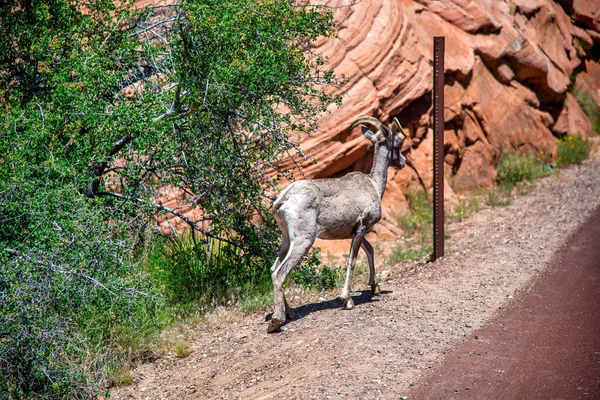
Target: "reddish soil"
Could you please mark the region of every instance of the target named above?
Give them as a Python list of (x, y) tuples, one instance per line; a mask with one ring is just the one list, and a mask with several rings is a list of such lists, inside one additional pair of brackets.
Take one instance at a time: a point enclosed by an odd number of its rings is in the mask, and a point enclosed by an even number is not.
[(473, 333), (470, 340), (464, 342), (454, 349), (441, 365), (420, 382), (408, 396), (415, 399), (600, 399), (600, 206), (585, 224), (581, 226), (557, 254), (548, 270), (526, 289), (521, 291), (492, 321)]

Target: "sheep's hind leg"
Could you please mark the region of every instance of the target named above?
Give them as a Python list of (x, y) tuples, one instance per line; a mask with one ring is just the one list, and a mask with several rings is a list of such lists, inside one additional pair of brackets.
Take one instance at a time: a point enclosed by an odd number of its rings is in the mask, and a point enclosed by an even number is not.
[(343, 308), (347, 310), (354, 308), (354, 303), (349, 293), (350, 289), (351, 279), (353, 272), (356, 260), (356, 256), (360, 245), (364, 237), (364, 233), (359, 232), (354, 234), (352, 241), (350, 252), (347, 265), (347, 271), (345, 283), (340, 297), (344, 303)]
[(374, 253), (372, 245), (364, 237), (361, 244), (361, 246), (367, 255), (369, 267), (370, 274), (369, 275), (369, 283), (371, 290), (371, 294), (374, 296), (378, 296), (381, 294), (380, 285), (376, 283), (376, 279), (374, 263)]
[(314, 238), (299, 238), (291, 240), (289, 251), (284, 260), (272, 274), (272, 278), (274, 287), (275, 309), (266, 332), (270, 333), (276, 331), (282, 323), (286, 321), (286, 316), (294, 315), (286, 300), (283, 289), (283, 284), (290, 271), (295, 267), (308, 251), (314, 242)]

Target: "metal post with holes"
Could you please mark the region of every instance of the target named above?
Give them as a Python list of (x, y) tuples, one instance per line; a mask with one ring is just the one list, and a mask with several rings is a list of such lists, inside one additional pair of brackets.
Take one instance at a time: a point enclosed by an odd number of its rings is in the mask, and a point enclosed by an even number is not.
[(434, 141), (433, 162), (433, 230), (433, 262), (444, 255), (444, 57), (445, 37), (434, 37), (434, 47), (433, 51), (434, 65), (433, 108)]

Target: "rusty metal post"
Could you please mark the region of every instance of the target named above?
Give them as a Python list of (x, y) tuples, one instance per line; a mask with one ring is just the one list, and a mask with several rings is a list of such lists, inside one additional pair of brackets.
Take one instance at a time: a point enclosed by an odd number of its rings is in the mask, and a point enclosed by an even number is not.
[(434, 37), (434, 47), (433, 51), (434, 63), (433, 108), (434, 141), (433, 162), (433, 230), (433, 262), (444, 255), (444, 56), (445, 38), (443, 37)]

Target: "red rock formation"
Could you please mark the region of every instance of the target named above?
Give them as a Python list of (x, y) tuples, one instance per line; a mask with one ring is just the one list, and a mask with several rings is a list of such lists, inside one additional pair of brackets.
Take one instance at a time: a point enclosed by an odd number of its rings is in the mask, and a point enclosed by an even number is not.
[[(448, 201), (453, 201), (453, 194), (495, 184), (498, 155), (504, 151), (534, 152), (549, 161), (555, 161), (557, 136), (565, 134), (590, 135), (590, 122), (568, 91), (576, 74), (575, 85), (600, 104), (600, 64), (592, 59), (600, 44), (600, 7), (597, 0), (513, 0), (507, 1), (475, 0), (373, 0), (358, 2), (350, 0), (331, 0), (324, 3), (333, 8), (338, 30), (338, 38), (321, 39), (314, 44), (315, 49), (327, 57), (327, 67), (348, 78), (343, 106), (320, 118), (319, 131), (301, 141), (305, 154), (318, 160), (304, 169), (306, 178), (322, 178), (355, 170), (368, 171), (371, 165), (370, 144), (358, 130), (347, 132), (351, 122), (360, 115), (376, 116), (386, 123), (396, 116), (412, 137), (405, 141), (403, 152), (410, 163), (403, 171), (390, 170), (387, 189), (383, 202), (383, 218), (376, 228), (375, 236), (392, 237), (400, 232), (396, 224), (397, 216), (407, 210), (406, 192), (432, 187), (432, 128), (431, 109), (433, 36), (443, 35), (446, 39), (445, 138)], [(340, 248), (335, 242), (326, 248), (347, 249), (347, 242)]]
[(591, 129), (590, 121), (568, 92), (572, 76), (582, 70), (587, 71), (577, 84), (589, 90), (600, 88), (599, 63), (590, 61), (592, 45), (600, 43), (598, 21), (599, 7), (584, 1), (560, 4), (551, 0), (515, 0), (508, 2), (461, 0), (375, 0), (357, 3), (339, 0), (334, 5), (349, 5), (334, 10), (340, 38), (322, 40), (314, 46), (328, 58), (328, 67), (349, 78), (343, 105), (321, 119), (319, 132), (301, 144), (305, 152), (319, 161), (305, 170), (307, 178), (325, 177), (353, 170), (368, 171), (369, 163), (360, 159), (369, 151), (369, 143), (361, 138), (359, 131), (345, 133), (352, 120), (361, 115), (373, 115), (385, 122), (397, 116), (413, 138), (404, 145), (409, 165), (401, 172), (390, 171), (384, 202), (383, 228), (377, 235), (389, 236), (399, 229), (394, 227), (398, 215), (407, 209), (404, 193), (421, 188), (430, 189), (432, 185), (432, 130), (431, 109), (433, 36), (443, 35), (446, 39), (445, 161), (449, 172), (449, 191), (451, 195), (495, 184), (498, 155), (505, 151), (533, 152), (548, 161), (556, 161), (556, 137), (563, 134), (589, 136)]
[(552, 128), (553, 132), (560, 135), (566, 134), (567, 135), (585, 137), (589, 137), (592, 129), (590, 121), (577, 102), (571, 93), (567, 93), (564, 106), (557, 119), (556, 122)]

